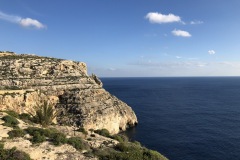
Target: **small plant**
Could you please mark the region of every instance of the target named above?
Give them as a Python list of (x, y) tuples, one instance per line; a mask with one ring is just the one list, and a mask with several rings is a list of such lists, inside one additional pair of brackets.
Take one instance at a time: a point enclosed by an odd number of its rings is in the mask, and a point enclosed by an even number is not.
[(9, 127), (13, 127), (13, 128), (17, 127), (18, 123), (19, 124), (18, 120), (14, 117), (7, 115), (3, 117), (2, 118), (2, 119), (5, 123), (2, 125)]
[(114, 135), (110, 137), (112, 138), (120, 142), (120, 143), (127, 142), (128, 141), (128, 137), (122, 134), (116, 134), (118, 135)]
[(44, 129), (44, 134), (46, 137), (50, 137), (56, 133), (60, 133), (59, 132), (57, 129), (53, 128), (47, 128), (49, 129)]
[(12, 110), (6, 110), (5, 112), (9, 115), (16, 118), (19, 118), (19, 114), (16, 112)]
[(85, 135), (89, 134), (88, 133), (83, 127), (80, 127), (80, 128), (75, 131), (77, 131), (81, 132)]
[(22, 120), (30, 120), (31, 122), (32, 118), (31, 115), (30, 115), (26, 113), (23, 113), (19, 115), (19, 118)]
[(23, 137), (25, 135), (25, 131), (21, 129), (15, 129), (13, 130), (8, 132), (8, 134), (10, 138), (19, 137)]
[(41, 128), (33, 127), (29, 127), (26, 129), (24, 130), (29, 134), (33, 136), (35, 132), (39, 132), (41, 136), (42, 135), (45, 135), (45, 130)]
[(0, 160), (31, 160), (30, 156), (26, 153), (15, 149), (17, 148), (15, 147), (14, 147), (11, 149), (4, 149), (4, 144), (0, 143)]
[(36, 131), (33, 133), (32, 142), (35, 143), (41, 143), (45, 141), (46, 141), (46, 137), (44, 135), (40, 134), (41, 133)]
[(84, 149), (84, 146), (81, 138), (79, 137), (72, 137), (68, 139), (67, 142), (67, 143), (71, 145), (75, 148), (79, 150)]
[(122, 152), (126, 152), (130, 150), (129, 148), (131, 147), (126, 143), (118, 143), (115, 147), (115, 149)]
[(54, 110), (52, 106), (50, 105), (45, 101), (43, 105), (37, 106), (35, 111), (36, 113), (33, 117), (34, 122), (41, 124), (44, 127), (46, 127), (50, 125), (55, 117), (57, 116), (57, 112), (54, 112)]
[(28, 128), (24, 130), (29, 134), (33, 136), (32, 141), (34, 143), (40, 143), (46, 140), (46, 137), (48, 137), (51, 142), (55, 145), (65, 144), (67, 141), (66, 136), (62, 133), (61, 133), (54, 128), (45, 129), (41, 128), (33, 127), (28, 127)]
[(63, 133), (57, 132), (59, 133), (53, 133), (50, 137), (53, 144), (56, 145), (65, 144), (67, 141), (66, 137)]
[(95, 130), (94, 132), (100, 135), (107, 137), (111, 137), (111, 136), (108, 130), (106, 129), (102, 129), (100, 130)]

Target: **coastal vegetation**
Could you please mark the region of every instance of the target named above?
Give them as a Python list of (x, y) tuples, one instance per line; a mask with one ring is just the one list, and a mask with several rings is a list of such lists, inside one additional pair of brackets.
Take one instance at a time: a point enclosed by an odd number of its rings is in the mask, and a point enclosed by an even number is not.
[[(81, 133), (86, 136), (72, 136), (70, 137), (63, 133), (58, 130), (55, 125), (51, 125), (51, 123), (47, 123), (40, 121), (35, 120), (32, 115), (26, 113), (20, 114), (13, 111), (5, 111), (6, 115), (1, 118), (4, 122), (3, 125), (14, 128), (8, 132), (9, 139), (19, 138), (28, 139), (33, 145), (35, 144), (39, 145), (42, 143), (47, 142), (55, 146), (60, 146), (66, 144), (70, 145), (80, 152), (84, 151), (83, 155), (87, 157), (96, 157), (100, 160), (134, 160), (138, 159), (149, 160), (167, 160), (164, 156), (157, 152), (146, 148), (142, 146), (139, 142), (130, 142), (127, 137), (123, 134), (119, 134), (111, 135), (107, 129), (95, 130), (91, 129), (87, 131), (82, 127), (81, 127), (73, 131)], [(4, 149), (4, 141), (2, 141), (0, 147), (0, 160), (14, 159), (19, 154), (19, 160), (26, 160), (31, 159), (29, 155), (22, 151), (16, 150), (18, 148)], [(113, 145), (108, 146), (108, 141), (103, 141), (102, 147), (92, 147), (89, 143), (95, 140), (93, 139), (100, 136), (110, 139), (118, 141)], [(50, 116), (45, 119), (49, 121), (54, 114), (52, 114), (53, 112), (47, 112), (47, 108), (42, 107), (42, 111), (45, 110), (43, 115), (39, 116), (41, 117)], [(19, 127), (20, 119), (27, 123), (28, 127), (24, 129)], [(35, 123), (40, 124), (41, 127), (34, 126)], [(89, 136), (87, 138), (88, 132), (90, 132)], [(47, 113), (52, 113), (50, 114), (45, 114)]]
[(1, 119), (6, 123), (3, 123), (3, 125), (8, 127), (17, 128), (17, 125), (20, 123), (18, 121), (15, 117), (8, 115), (5, 116)]
[(45, 127), (49, 126), (56, 117), (58, 113), (55, 111), (54, 111), (53, 107), (49, 104), (48, 103), (46, 100), (43, 104), (36, 106), (35, 111), (35, 112), (36, 113), (32, 114), (33, 120), (33, 122), (41, 124), (44, 128)]
[(30, 156), (28, 156), (30, 155), (22, 151), (17, 150), (16, 147), (14, 147), (10, 149), (4, 149), (4, 144), (2, 143), (0, 143), (0, 159), (3, 160), (31, 160)]

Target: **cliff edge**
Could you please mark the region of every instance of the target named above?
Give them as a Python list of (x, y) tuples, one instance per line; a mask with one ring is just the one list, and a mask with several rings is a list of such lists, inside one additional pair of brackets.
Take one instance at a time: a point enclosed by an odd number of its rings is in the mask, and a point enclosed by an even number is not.
[(126, 130), (126, 128), (136, 125), (138, 121), (134, 111), (128, 105), (106, 91), (102, 86), (102, 83), (96, 75), (88, 76), (86, 63), (54, 58), (25, 54), (17, 54), (5, 54), (0, 56), (0, 110), (13, 110), (19, 113), (31, 112), (35, 106), (40, 104), (47, 100), (54, 104), (55, 108), (59, 113), (57, 120), (58, 124), (70, 125), (87, 129), (107, 129), (113, 134)]

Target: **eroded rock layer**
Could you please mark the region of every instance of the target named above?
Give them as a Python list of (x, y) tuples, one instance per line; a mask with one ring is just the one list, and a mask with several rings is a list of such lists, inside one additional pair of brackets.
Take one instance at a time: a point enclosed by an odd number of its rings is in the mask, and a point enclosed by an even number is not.
[(106, 128), (112, 133), (117, 133), (121, 130), (125, 130), (127, 127), (135, 125), (138, 122), (135, 114), (129, 106), (112, 95), (102, 88), (102, 83), (95, 75), (91, 76), (87, 76), (87, 68), (85, 63), (65, 60), (53, 58), (22, 54), (22, 55), (13, 54), (9, 55), (0, 56), (0, 109), (4, 110), (7, 109), (12, 109), (18, 112), (28, 112), (32, 110), (34, 106), (43, 103), (43, 101), (48, 100), (56, 105), (56, 109), (60, 111), (60, 115), (57, 117), (58, 123), (79, 126), (81, 126), (87, 129), (99, 129)]

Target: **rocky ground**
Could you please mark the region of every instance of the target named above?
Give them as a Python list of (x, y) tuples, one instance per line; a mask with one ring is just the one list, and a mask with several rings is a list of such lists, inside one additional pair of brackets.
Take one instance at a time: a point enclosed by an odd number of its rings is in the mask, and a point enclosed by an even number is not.
[[(1, 118), (8, 114), (4, 112), (0, 112), (0, 139), (4, 144), (5, 149), (10, 149), (14, 147), (21, 151), (28, 153), (32, 159), (37, 160), (95, 160), (99, 158), (93, 157), (88, 157), (84, 155), (84, 152), (88, 152), (86, 150), (82, 150), (82, 151), (76, 149), (72, 146), (68, 144), (64, 144), (59, 146), (54, 145), (47, 141), (40, 144), (32, 144), (31, 140), (31, 136), (27, 134), (23, 137), (16, 138), (10, 139), (8, 133), (10, 131), (14, 129), (3, 125), (4, 121)], [(118, 141), (90, 132), (90, 130), (87, 135), (86, 135), (81, 132), (76, 131), (75, 132), (73, 127), (65, 126), (60, 126), (56, 125), (52, 126), (48, 126), (50, 127), (54, 127), (55, 128), (69, 137), (74, 136), (78, 136), (82, 138), (91, 148), (95, 148), (95, 149), (99, 148), (112, 146), (117, 145)], [(25, 129), (28, 127), (41, 127), (40, 125), (36, 124), (29, 124), (19, 119), (17, 119), (19, 122), (18, 127), (21, 129)], [(91, 139), (92, 140), (87, 140), (87, 139)]]

